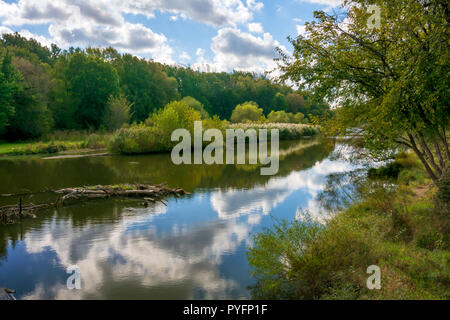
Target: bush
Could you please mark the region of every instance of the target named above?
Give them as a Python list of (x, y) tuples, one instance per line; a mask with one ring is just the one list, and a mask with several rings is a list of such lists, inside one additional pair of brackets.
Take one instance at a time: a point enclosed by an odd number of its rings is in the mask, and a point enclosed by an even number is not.
[(387, 164), (388, 165), (375, 169), (377, 168), (371, 168), (368, 172), (368, 176), (373, 179), (378, 178), (388, 178), (397, 179), (403, 167), (400, 163), (396, 162), (394, 162)]
[[(129, 128), (123, 128), (115, 134), (110, 143), (110, 148), (112, 151), (126, 154), (132, 154), (156, 152), (167, 151), (171, 150), (177, 143), (171, 141), (172, 132), (177, 129), (187, 129), (193, 137), (194, 121), (201, 121), (201, 116), (199, 112), (190, 107), (185, 103), (175, 101), (170, 103), (163, 109), (156, 112), (149, 117), (145, 124), (135, 125)], [(216, 117), (205, 121), (212, 126), (218, 125), (221, 121)]]
[(158, 141), (155, 132), (154, 128), (149, 127), (144, 125), (135, 125), (128, 128), (123, 128), (118, 131), (112, 138), (109, 145), (109, 149), (114, 152), (125, 154), (133, 154), (148, 153), (152, 152), (161, 151), (162, 145)]
[(295, 116), (291, 113), (287, 113), (284, 111), (272, 111), (268, 116), (267, 118), (270, 123), (289, 123), (293, 122), (293, 117)]
[(423, 182), (426, 178), (422, 169), (421, 163), (419, 161), (412, 153), (401, 152), (396, 156), (394, 161), (386, 165), (379, 168), (373, 168), (369, 169), (368, 173), (368, 177), (372, 179), (391, 179), (398, 180), (399, 183), (403, 184), (408, 185), (415, 181), (419, 182)]
[[(449, 258), (449, 233), (448, 214), (434, 205), (433, 195), (418, 199), (409, 187), (402, 185), (396, 188), (386, 188), (385, 180), (380, 182), (367, 180), (361, 184), (358, 197), (361, 201), (336, 214), (322, 226), (312, 221), (279, 222), (273, 229), (266, 229), (254, 237), (254, 246), (248, 250), (248, 259), (257, 282), (251, 289), (253, 298), (260, 299), (449, 299), (448, 284), (450, 280), (447, 269)], [(366, 283), (369, 275), (365, 272), (370, 265), (378, 265), (381, 269), (382, 290), (368, 290)], [(415, 172), (414, 166), (410, 171)], [(397, 158), (405, 159), (409, 156)]]
[(114, 131), (119, 129), (125, 124), (129, 124), (131, 116), (130, 112), (132, 104), (128, 102), (124, 96), (121, 96), (117, 98), (111, 96), (106, 106), (105, 114), (104, 114), (102, 122), (104, 127), (109, 131)]
[(201, 116), (199, 112), (190, 107), (186, 104), (181, 102), (171, 102), (163, 109), (151, 115), (146, 122), (147, 125), (153, 127), (155, 133), (163, 146), (164, 146), (167, 151), (177, 144), (171, 141), (171, 136), (173, 131), (180, 128), (187, 129), (193, 137), (194, 121), (201, 121)]
[(236, 129), (241, 129), (245, 130), (250, 129), (256, 129), (257, 131), (260, 129), (267, 129), (270, 137), (270, 129), (279, 129), (279, 136), (280, 140), (293, 140), (300, 139), (306, 137), (311, 137), (317, 135), (320, 131), (318, 127), (310, 126), (306, 125), (292, 124), (266, 123), (250, 123), (244, 124), (232, 124), (229, 128)]
[(204, 109), (204, 105), (193, 97), (188, 96), (179, 101), (181, 102), (179, 103), (185, 104), (200, 113), (202, 119), (206, 119), (210, 118), (210, 116), (208, 112)]
[(300, 113), (296, 113), (293, 118), (293, 122), (299, 124), (305, 123), (305, 118), (304, 114), (299, 112)]
[(263, 109), (259, 108), (257, 104), (254, 102), (246, 102), (244, 103), (239, 105), (233, 110), (231, 118), (231, 122), (236, 123), (241, 123), (256, 122), (260, 120), (263, 116)]

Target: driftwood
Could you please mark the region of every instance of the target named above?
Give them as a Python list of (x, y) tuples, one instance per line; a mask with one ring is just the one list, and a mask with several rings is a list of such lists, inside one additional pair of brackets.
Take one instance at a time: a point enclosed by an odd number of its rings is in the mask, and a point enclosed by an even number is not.
[(52, 203), (38, 204), (36, 205), (32, 203), (23, 206), (20, 200), (19, 205), (12, 205), (0, 207), (0, 221), (7, 224), (12, 223), (19, 219), (26, 217), (35, 217), (34, 213), (38, 210), (47, 209), (52, 207), (56, 207), (57, 203)]
[(180, 188), (174, 189), (166, 187), (165, 184), (158, 185), (138, 184), (123, 184), (125, 185), (105, 186), (102, 185), (78, 188), (68, 188), (57, 190), (55, 192), (62, 195), (61, 199), (61, 203), (71, 199), (79, 200), (82, 199), (102, 199), (115, 197), (116, 198), (120, 197), (129, 198), (142, 198), (147, 201), (155, 202), (169, 196), (181, 196), (189, 194)]
[(12, 223), (16, 220), (25, 217), (35, 217), (35, 212), (39, 210), (55, 207), (85, 200), (90, 200), (114, 198), (134, 198), (143, 199), (146, 206), (151, 202), (153, 203), (158, 201), (166, 205), (168, 204), (162, 199), (173, 195), (176, 197), (187, 195), (189, 193), (180, 188), (174, 189), (166, 187), (165, 184), (156, 185), (142, 184), (125, 184), (121, 185), (102, 185), (71, 188), (66, 188), (58, 190), (48, 191), (58, 194), (59, 198), (56, 202), (52, 202), (36, 205), (31, 203), (26, 205), (22, 205), (22, 198), (20, 198), (18, 205), (12, 205), (0, 207), (0, 220), (6, 223)]

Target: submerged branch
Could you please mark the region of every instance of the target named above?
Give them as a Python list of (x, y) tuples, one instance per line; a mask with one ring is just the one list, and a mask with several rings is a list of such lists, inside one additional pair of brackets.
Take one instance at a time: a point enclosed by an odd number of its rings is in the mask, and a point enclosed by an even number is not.
[(71, 188), (67, 188), (50, 191), (59, 195), (57, 202), (50, 202), (36, 205), (31, 203), (26, 205), (22, 205), (22, 197), (18, 205), (11, 205), (0, 207), (0, 220), (4, 223), (13, 223), (17, 220), (26, 217), (35, 217), (35, 212), (39, 210), (47, 209), (79, 201), (88, 200), (106, 199), (111, 198), (142, 198), (148, 205), (148, 202), (162, 202), (165, 206), (167, 203), (162, 199), (172, 196), (178, 197), (190, 194), (181, 188), (173, 189), (165, 186), (165, 184), (156, 185), (144, 184), (125, 184), (123, 185), (102, 185)]

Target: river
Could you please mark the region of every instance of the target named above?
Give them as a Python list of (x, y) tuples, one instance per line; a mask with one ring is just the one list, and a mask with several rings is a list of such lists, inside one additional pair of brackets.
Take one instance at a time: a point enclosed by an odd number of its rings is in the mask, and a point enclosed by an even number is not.
[[(252, 236), (263, 228), (272, 226), (275, 219), (293, 219), (303, 210), (308, 210), (314, 219), (321, 220), (324, 214), (317, 203), (317, 196), (324, 187), (328, 174), (349, 171), (350, 163), (330, 157), (335, 147), (333, 143), (316, 140), (280, 143), (280, 170), (276, 176), (261, 176), (259, 167), (248, 165), (173, 165), (168, 154), (133, 156), (111, 156), (64, 159), (46, 159), (39, 157), (0, 157), (0, 194), (44, 191), (50, 189), (102, 184), (116, 184), (129, 182), (154, 183), (167, 182), (170, 187), (181, 187), (193, 194), (187, 197), (167, 199), (167, 206), (161, 203), (146, 207), (139, 201), (104, 200), (87, 202), (42, 212), (34, 219), (26, 219), (14, 225), (0, 225), (0, 286), (15, 289), (17, 299), (250, 299), (248, 288), (253, 282), (246, 256), (247, 247), (252, 245)], [(73, 264), (79, 267), (81, 279), (81, 290), (68, 290), (66, 283), (69, 275), (65, 270)], [(37, 203), (51, 196), (45, 192), (32, 197), (24, 196), (23, 201)], [(0, 205), (17, 203), (18, 199), (3, 196), (0, 200)]]

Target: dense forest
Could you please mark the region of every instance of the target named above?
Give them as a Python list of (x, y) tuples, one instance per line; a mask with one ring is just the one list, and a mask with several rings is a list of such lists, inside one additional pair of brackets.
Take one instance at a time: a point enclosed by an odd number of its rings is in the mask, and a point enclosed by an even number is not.
[(10, 141), (35, 139), (53, 130), (108, 129), (110, 121), (114, 121), (114, 110), (129, 109), (130, 115), (126, 121), (132, 123), (143, 123), (151, 114), (173, 101), (188, 97), (192, 97), (201, 102), (209, 115), (216, 115), (223, 119), (230, 119), (233, 110), (237, 105), (249, 101), (255, 102), (263, 111), (266, 117), (271, 111), (284, 111), (292, 113), (302, 113), (307, 121), (316, 118), (327, 117), (331, 115), (330, 107), (326, 104), (316, 102), (305, 93), (294, 91), (291, 87), (272, 81), (264, 76), (244, 72), (222, 73), (203, 73), (179, 66), (169, 66), (127, 54), (121, 54), (113, 48), (89, 48), (85, 49), (75, 48), (63, 50), (54, 45), (49, 49), (33, 39), (27, 39), (16, 33), (3, 35), (0, 42), (0, 139), (6, 139)]

